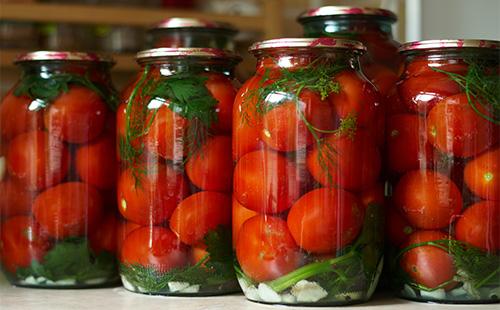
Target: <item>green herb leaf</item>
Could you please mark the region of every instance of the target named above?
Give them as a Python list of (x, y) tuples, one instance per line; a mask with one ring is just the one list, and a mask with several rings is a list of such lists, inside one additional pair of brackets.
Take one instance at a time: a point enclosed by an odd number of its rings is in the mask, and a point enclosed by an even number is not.
[(77, 283), (98, 278), (102, 278), (113, 279), (117, 278), (117, 266), (115, 257), (110, 253), (104, 251), (97, 255), (90, 250), (87, 239), (81, 238), (68, 238), (54, 245), (56, 246), (46, 254), (41, 263), (33, 261), (30, 267), (26, 268), (19, 268), (16, 275), (21, 278), (25, 278), (29, 276), (39, 277), (43, 277), (53, 281), (69, 279), (74, 279)]

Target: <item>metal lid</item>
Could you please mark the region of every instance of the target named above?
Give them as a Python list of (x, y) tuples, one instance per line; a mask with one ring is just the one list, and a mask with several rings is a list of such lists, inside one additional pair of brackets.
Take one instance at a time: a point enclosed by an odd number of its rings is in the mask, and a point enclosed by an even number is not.
[(114, 63), (114, 60), (110, 57), (94, 53), (88, 52), (81, 52), (59, 51), (34, 51), (18, 55), (14, 61), (16, 63), (31, 61), (76, 61), (99, 62)]
[(136, 58), (139, 63), (148, 62), (146, 61), (158, 58), (181, 57), (191, 57), (208, 58), (212, 58), (231, 59), (236, 61), (241, 59), (238, 55), (230, 51), (222, 49), (212, 48), (192, 48), (182, 47), (180, 48), (159, 48), (144, 50), (137, 53)]
[(281, 48), (320, 48), (343, 49), (350, 49), (360, 51), (366, 51), (366, 47), (362, 43), (358, 41), (334, 38), (330, 37), (325, 37), (321, 38), (283, 38), (267, 40), (259, 42), (254, 43), (249, 49), (250, 52), (255, 52), (266, 49)]
[(237, 33), (238, 31), (234, 26), (228, 23), (219, 22), (196, 18), (173, 17), (165, 19), (153, 26), (150, 30), (163, 29), (169, 29), (190, 28), (215, 29), (220, 30)]
[(409, 42), (402, 45), (400, 47), (398, 50), (400, 52), (405, 52), (417, 50), (446, 49), (444, 48), (479, 48), (500, 49), (500, 41), (488, 40), (480, 40), (458, 39), (446, 40), (428, 40)]
[(391, 11), (385, 9), (377, 8), (363, 8), (359, 7), (339, 6), (325, 6), (321, 7), (310, 9), (299, 15), (298, 20), (301, 21), (314, 17), (340, 16), (343, 15), (352, 15), (375, 16), (384, 17), (393, 21), (397, 21), (397, 15)]

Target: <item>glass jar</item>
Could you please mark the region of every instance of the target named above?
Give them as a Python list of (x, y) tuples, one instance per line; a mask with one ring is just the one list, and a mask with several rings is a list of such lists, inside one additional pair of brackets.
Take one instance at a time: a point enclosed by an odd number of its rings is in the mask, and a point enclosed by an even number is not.
[(238, 287), (232, 266), (231, 223), (232, 164), (231, 157), (232, 106), (236, 92), (234, 84), (233, 69), (240, 59), (234, 54), (219, 49), (197, 48), (160, 48), (139, 52), (137, 57), (141, 70), (128, 98), (124, 99), (118, 110), (117, 127), (121, 168), (118, 184), (119, 210), (124, 220), (121, 235), (121, 277), (125, 288), (131, 291), (149, 294), (193, 296), (223, 294), (237, 291)]
[(396, 294), (405, 298), (421, 301), (460, 303), (476, 303), (499, 302), (500, 290), (499, 256), (500, 246), (500, 142), (499, 77), (500, 41), (463, 40), (431, 40), (404, 44), (400, 50), (406, 57), (405, 69), (398, 86), (400, 112), (387, 118), (387, 165), (393, 187), (388, 223), (388, 238), (391, 242), (392, 253), (391, 258), (392, 280)]
[(118, 282), (115, 229), (116, 223), (115, 175), (117, 167), (114, 152), (114, 126), (116, 95), (111, 83), (109, 71), (113, 64), (112, 60), (92, 53), (38, 51), (22, 55), (15, 61), (22, 71), (21, 79), (3, 99), (0, 105), (0, 171), (0, 200), (1, 232), (0, 253), (3, 271), (13, 285), (35, 287), (76, 288), (105, 286)]
[(383, 96), (389, 96), (391, 90), (398, 79), (398, 70), (401, 64), (401, 60), (398, 54), (397, 50), (399, 43), (393, 40), (392, 29), (392, 25), (397, 21), (397, 17), (392, 11), (376, 8), (365, 8), (338, 6), (326, 6), (312, 9), (311, 9), (300, 15), (298, 21), (304, 26), (304, 33), (306, 37), (332, 37), (345, 38), (360, 41), (367, 47), (368, 52), (361, 58), (362, 70), (377, 87)]
[(233, 124), (233, 159), (235, 163), (233, 197), (233, 227), (237, 260), (235, 266), (239, 282), (247, 298), (253, 301), (279, 304), (338, 305), (363, 302), (369, 299), (375, 288), (382, 266), (383, 233), (382, 228), (383, 187), (381, 183), (381, 149), (382, 143), (373, 134), (378, 123), (376, 110), (381, 109), (378, 92), (360, 72), (358, 58), (366, 48), (360, 42), (329, 38), (313, 39), (283, 38), (256, 43), (249, 49), (257, 58), (257, 73), (242, 86), (236, 97)]
[(230, 50), (234, 50), (234, 38), (238, 32), (231, 24), (211, 21), (203, 19), (174, 17), (165, 19), (149, 30), (147, 41), (148, 48), (175, 47), (185, 47), (216, 48)]

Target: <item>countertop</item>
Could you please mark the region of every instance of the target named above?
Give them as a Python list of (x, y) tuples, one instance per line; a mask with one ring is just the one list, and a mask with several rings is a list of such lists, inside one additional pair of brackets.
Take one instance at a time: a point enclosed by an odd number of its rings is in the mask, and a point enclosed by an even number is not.
[[(9, 285), (5, 279), (0, 275), (0, 310), (20, 309), (39, 310), (75, 310), (79, 309), (140, 310), (144, 309), (151, 310), (159, 309), (164, 310), (250, 310), (289, 309), (293, 310), (318, 309), (325, 309), (327, 308), (275, 306), (264, 305), (246, 301), (243, 295), (229, 295), (217, 297), (166, 297), (142, 295), (129, 292), (120, 287), (115, 288), (72, 290), (36, 289), (20, 288)], [(390, 297), (389, 294), (376, 294), (372, 300), (368, 303), (342, 308), (357, 310), (429, 310), (433, 309), (444, 310), (471, 310), (476, 309), (481, 310), (496, 309), (500, 308), (499, 304), (489, 305), (446, 305), (418, 303)]]

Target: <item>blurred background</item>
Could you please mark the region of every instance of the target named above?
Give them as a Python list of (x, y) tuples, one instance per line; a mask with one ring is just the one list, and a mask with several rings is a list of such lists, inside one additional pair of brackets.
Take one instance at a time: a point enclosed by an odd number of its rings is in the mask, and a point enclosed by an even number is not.
[(244, 57), (244, 62), (238, 69), (238, 76), (243, 79), (251, 74), (254, 65), (253, 58), (245, 51), (251, 43), (258, 40), (286, 36), (301, 36), (301, 28), (295, 20), (298, 15), (307, 8), (325, 5), (343, 5), (369, 7), (380, 7), (393, 10), (400, 18), (394, 29), (396, 39), (401, 42), (425, 39), (448, 38), (467, 38), (500, 39), (500, 0), (392, 0), (338, 1), (316, 0), (74, 0), (0, 0), (0, 94), (4, 94), (18, 78), (19, 72), (11, 62), (18, 53), (33, 50), (70, 50), (99, 51), (113, 54), (117, 62), (113, 71), (115, 84), (120, 90), (137, 69), (134, 59), (134, 53), (144, 48), (145, 30), (162, 19), (175, 16), (196, 17), (231, 23), (241, 30), (237, 38), (237, 49)]

